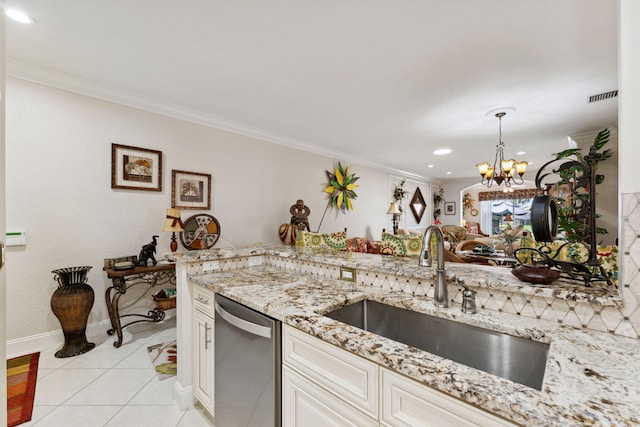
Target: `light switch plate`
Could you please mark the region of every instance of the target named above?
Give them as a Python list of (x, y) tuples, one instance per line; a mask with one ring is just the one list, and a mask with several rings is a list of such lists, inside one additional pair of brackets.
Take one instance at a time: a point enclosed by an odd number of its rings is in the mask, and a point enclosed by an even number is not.
[(262, 265), (263, 263), (263, 257), (261, 256), (252, 256), (248, 258), (248, 266), (255, 266)]
[(203, 262), (203, 271), (205, 272), (213, 270), (217, 270), (220, 269), (219, 261), (205, 261), (207, 262)]

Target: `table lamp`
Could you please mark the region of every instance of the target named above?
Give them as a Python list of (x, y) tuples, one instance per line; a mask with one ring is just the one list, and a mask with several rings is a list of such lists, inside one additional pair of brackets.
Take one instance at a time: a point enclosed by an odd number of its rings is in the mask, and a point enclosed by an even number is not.
[(180, 209), (168, 208), (166, 211), (166, 219), (162, 231), (167, 232), (172, 232), (170, 247), (172, 252), (176, 252), (178, 247), (176, 236), (176, 232), (180, 232), (184, 231), (183, 225), (182, 221), (180, 217)]
[(392, 219), (394, 236), (396, 234), (397, 234), (398, 229), (398, 225), (400, 214), (402, 213), (399, 209), (396, 202), (391, 202), (389, 208), (386, 214), (393, 215)]

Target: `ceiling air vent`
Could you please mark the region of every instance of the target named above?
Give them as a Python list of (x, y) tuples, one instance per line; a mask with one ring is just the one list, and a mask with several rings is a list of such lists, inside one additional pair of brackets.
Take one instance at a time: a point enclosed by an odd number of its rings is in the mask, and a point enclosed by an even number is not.
[(607, 92), (598, 94), (597, 95), (593, 95), (588, 98), (588, 103), (591, 103), (605, 100), (619, 96), (618, 95), (618, 90), (614, 90), (614, 91)]

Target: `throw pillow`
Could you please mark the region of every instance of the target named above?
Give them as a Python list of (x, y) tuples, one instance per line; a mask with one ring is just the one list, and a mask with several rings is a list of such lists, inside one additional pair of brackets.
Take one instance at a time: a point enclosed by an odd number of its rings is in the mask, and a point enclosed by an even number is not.
[(421, 254), (422, 246), (422, 240), (421, 236), (415, 235), (395, 235), (387, 233), (382, 233), (382, 236), (380, 244), (380, 252), (383, 254), (401, 256), (418, 256)]
[(364, 238), (359, 238), (355, 237), (357, 238), (352, 238), (347, 240), (347, 244), (346, 249), (347, 251), (356, 252), (361, 252), (365, 253), (368, 252), (369, 243), (368, 239)]
[(308, 232), (303, 230), (299, 230), (296, 235), (296, 246), (315, 248), (321, 248), (339, 250), (345, 250), (347, 246), (347, 237), (346, 232), (324, 233), (325, 234)]

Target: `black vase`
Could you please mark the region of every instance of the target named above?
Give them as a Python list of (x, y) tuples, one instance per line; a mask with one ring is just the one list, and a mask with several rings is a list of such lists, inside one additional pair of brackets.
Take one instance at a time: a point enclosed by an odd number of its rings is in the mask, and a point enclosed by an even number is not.
[(58, 288), (53, 294), (51, 300), (51, 309), (61, 324), (65, 340), (63, 348), (55, 353), (55, 357), (60, 358), (70, 357), (85, 353), (94, 348), (95, 344), (87, 341), (86, 334), (87, 321), (94, 302), (94, 291), (87, 283), (87, 273), (92, 267), (88, 266), (63, 268), (51, 271), (59, 284)]

